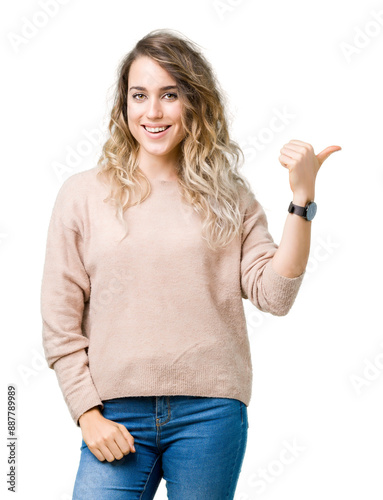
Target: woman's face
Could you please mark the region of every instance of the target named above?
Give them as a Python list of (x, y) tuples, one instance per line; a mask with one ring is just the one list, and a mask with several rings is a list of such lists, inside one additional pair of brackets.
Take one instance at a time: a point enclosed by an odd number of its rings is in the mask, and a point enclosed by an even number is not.
[[(141, 56), (134, 61), (130, 68), (128, 80), (127, 113), (129, 130), (140, 145), (140, 157), (141, 161), (144, 155), (149, 160), (159, 156), (174, 162), (178, 155), (180, 143), (185, 135), (181, 120), (182, 108), (175, 79), (155, 61), (149, 57)], [(159, 128), (164, 130), (155, 130)]]

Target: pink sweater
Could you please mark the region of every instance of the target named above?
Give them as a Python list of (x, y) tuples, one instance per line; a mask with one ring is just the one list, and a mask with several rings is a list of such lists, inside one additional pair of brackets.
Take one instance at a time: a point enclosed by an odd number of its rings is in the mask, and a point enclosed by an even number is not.
[(135, 396), (186, 395), (235, 398), (249, 406), (252, 390), (252, 367), (249, 341), (242, 299), (248, 299), (260, 310), (279, 316), (287, 314), (294, 302), (305, 273), (295, 278), (282, 277), (273, 270), (271, 259), (278, 248), (269, 232), (265, 212), (254, 196), (246, 202), (242, 237), (236, 237), (229, 246), (215, 254), (207, 246), (201, 235), (201, 221), (195, 211), (181, 202), (177, 181), (152, 181), (152, 192), (144, 202), (125, 211), (129, 226), (129, 235), (120, 243), (124, 230), (114, 213), (114, 207), (102, 201), (109, 192), (96, 176), (99, 166), (67, 178), (59, 190), (49, 224), (41, 291), (42, 337), (45, 355), (49, 368), (54, 369), (71, 416), (77, 426), (79, 417), (87, 410), (111, 398)]

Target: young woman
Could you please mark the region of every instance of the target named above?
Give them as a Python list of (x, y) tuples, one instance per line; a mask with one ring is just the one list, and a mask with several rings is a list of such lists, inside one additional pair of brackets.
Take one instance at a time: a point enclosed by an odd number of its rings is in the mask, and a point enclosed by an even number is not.
[(122, 62), (109, 126), (110, 134), (97, 167), (70, 176), (59, 190), (49, 225), (42, 288), (43, 345), (49, 367), (54, 369), (72, 418), (82, 432), (81, 456), (72, 499), (77, 500), (152, 499), (163, 476), (170, 499), (220, 500), (233, 498), (245, 453), (248, 428), (247, 407), (251, 399), (252, 371), (250, 350), (242, 299), (248, 299), (260, 310), (276, 315), (286, 315), (292, 306), (302, 282), (309, 254), (311, 223), (315, 211), (314, 192), (316, 175), (323, 160), (340, 147), (331, 146), (315, 157), (312, 146), (294, 139), (281, 149), (280, 163), (288, 169), (293, 197), (279, 248), (268, 231), (267, 219), (247, 180), (240, 175), (241, 149), (230, 138), (222, 94), (211, 67), (195, 44), (171, 30), (157, 30), (142, 38)]

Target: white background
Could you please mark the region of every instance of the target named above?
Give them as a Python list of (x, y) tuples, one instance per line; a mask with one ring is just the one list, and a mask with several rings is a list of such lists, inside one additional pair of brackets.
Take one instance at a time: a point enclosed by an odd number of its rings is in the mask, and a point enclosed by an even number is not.
[[(242, 1), (236, 0), (182, 2), (178, 1), (31, 1), (22, 0), (1, 5), (2, 32), (1, 129), (2, 140), (0, 237), (2, 328), (2, 409), (1, 494), (6, 493), (7, 449), (6, 397), (8, 383), (17, 385), (17, 499), (70, 500), (80, 455), (81, 430), (75, 427), (58, 386), (54, 371), (47, 368), (41, 342), (40, 288), (48, 224), (55, 197), (65, 177), (96, 165), (103, 144), (118, 63), (140, 38), (155, 28), (175, 28), (199, 44), (212, 64), (228, 99), (232, 135), (243, 147), (247, 160), (243, 170), (268, 216), (270, 233), (279, 244), (291, 196), (287, 171), (278, 161), (281, 147), (294, 138), (313, 144), (316, 155), (330, 144), (343, 147), (326, 160), (318, 173), (316, 189), (317, 215), (312, 224), (312, 243), (307, 272), (294, 306), (287, 316), (277, 317), (259, 312), (249, 301), (244, 301), (252, 350), (254, 378), (252, 399), (248, 411), (250, 424), (247, 449), (235, 499), (363, 499), (382, 500), (383, 335), (382, 322), (382, 171), (383, 2), (339, 0)], [(285, 114), (285, 123), (278, 121), (279, 131), (271, 130), (274, 115)], [(162, 480), (156, 498), (166, 499), (166, 485)], [(68, 163), (72, 151), (77, 151), (77, 164)], [(295, 442), (295, 455), (283, 450)], [(66, 175), (58, 175), (58, 165), (65, 168)], [(41, 26), (31, 30), (30, 23)]]

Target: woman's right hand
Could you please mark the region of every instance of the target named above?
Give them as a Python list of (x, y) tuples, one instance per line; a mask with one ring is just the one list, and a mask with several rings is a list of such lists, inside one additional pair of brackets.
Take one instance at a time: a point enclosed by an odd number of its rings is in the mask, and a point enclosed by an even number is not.
[(116, 459), (120, 459), (131, 452), (135, 452), (134, 443), (134, 438), (129, 432), (124, 425), (105, 418), (102, 414), (99, 407), (95, 407), (80, 415), (79, 422), (82, 432), (83, 439), (91, 452), (101, 461), (107, 460), (109, 463)]

